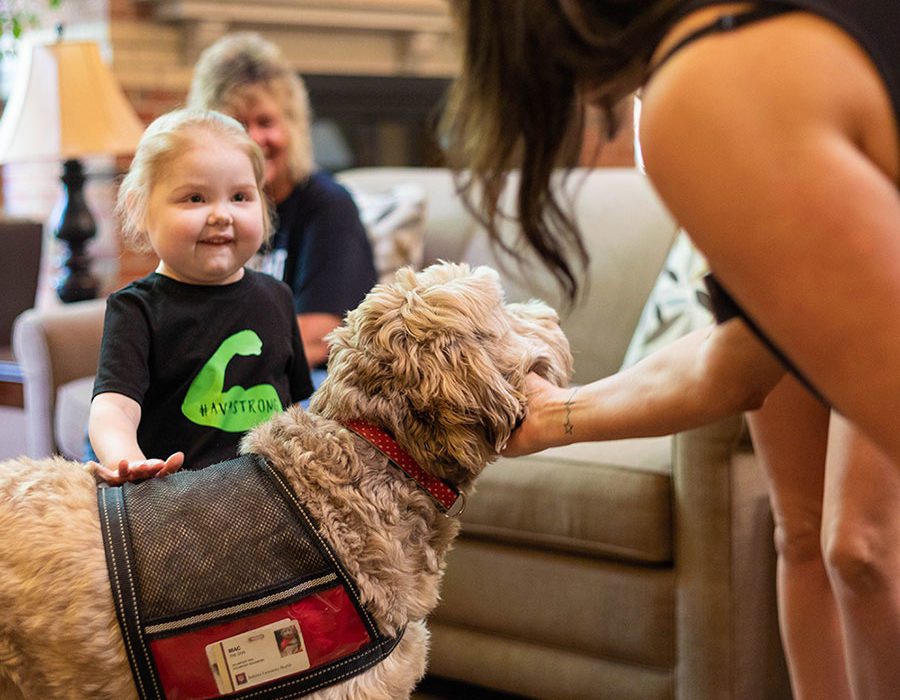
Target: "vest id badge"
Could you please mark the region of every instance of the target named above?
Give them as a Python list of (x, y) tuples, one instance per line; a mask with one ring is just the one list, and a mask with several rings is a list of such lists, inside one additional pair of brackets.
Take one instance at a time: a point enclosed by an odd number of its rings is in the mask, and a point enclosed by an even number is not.
[(306, 670), (310, 667), (310, 662), (297, 621), (285, 618), (279, 621), (206, 646), (206, 655), (219, 692), (223, 695), (271, 681)]

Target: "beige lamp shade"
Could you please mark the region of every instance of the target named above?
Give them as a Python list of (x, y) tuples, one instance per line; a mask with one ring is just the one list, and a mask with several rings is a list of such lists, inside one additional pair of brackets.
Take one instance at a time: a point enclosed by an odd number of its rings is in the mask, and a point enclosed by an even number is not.
[(73, 41), (60, 41), (52, 44), (34, 44), (23, 54), (10, 97), (0, 121), (0, 163), (70, 159), (93, 155), (133, 153), (143, 132), (144, 127), (100, 56), (99, 46), (95, 42)]

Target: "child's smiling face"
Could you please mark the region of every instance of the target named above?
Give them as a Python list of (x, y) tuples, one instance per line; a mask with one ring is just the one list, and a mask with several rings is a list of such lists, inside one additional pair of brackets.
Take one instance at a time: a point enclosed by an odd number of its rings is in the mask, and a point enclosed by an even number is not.
[(186, 283), (210, 285), (230, 284), (243, 277), (243, 266), (263, 243), (265, 206), (255, 178), (252, 163), (246, 152), (226, 138), (198, 129), (191, 134), (191, 145), (165, 165), (151, 190), (145, 224), (151, 245), (160, 259), (156, 272)]

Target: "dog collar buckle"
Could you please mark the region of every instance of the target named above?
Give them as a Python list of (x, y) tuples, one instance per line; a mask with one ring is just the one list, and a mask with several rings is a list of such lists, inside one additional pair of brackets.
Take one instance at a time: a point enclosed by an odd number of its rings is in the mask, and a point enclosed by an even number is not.
[(451, 518), (459, 517), (465, 510), (467, 503), (465, 493), (459, 492), (457, 497), (449, 508), (444, 509), (442, 505), (438, 507), (442, 510), (444, 517)]
[(347, 420), (342, 423), (350, 430), (374, 446), (430, 496), (442, 514), (449, 518), (458, 516), (466, 509), (466, 495), (447, 482), (426, 472), (387, 432), (372, 424), (359, 420)]

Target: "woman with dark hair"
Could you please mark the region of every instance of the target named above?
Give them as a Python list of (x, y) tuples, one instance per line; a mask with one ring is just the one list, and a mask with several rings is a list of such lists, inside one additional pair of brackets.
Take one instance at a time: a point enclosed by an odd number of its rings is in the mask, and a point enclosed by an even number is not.
[(747, 409), (755, 444), (768, 476), (777, 529), (781, 628), (796, 698), (893, 697), (900, 684), (900, 440), (900, 211), (900, 53), (897, 42), (900, 6), (896, 0), (785, 0), (780, 2), (524, 0), (452, 0), (463, 38), (463, 65), (443, 123), (449, 154), (471, 207), (495, 236), (498, 198), (510, 169), (521, 170), (517, 212), (523, 236), (575, 301), (585, 253), (580, 234), (550, 185), (554, 169), (571, 161), (586, 105), (600, 106), (608, 116), (609, 135), (616, 131), (613, 105), (640, 88), (642, 100), (640, 135), (647, 174), (670, 209), (709, 261), (718, 325), (686, 336), (628, 370), (575, 389), (559, 390), (533, 377), (528, 415), (507, 449), (511, 456), (578, 441), (671, 433)]

